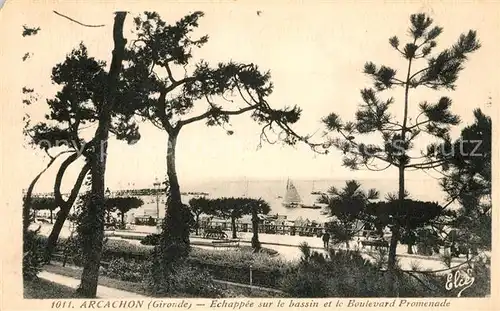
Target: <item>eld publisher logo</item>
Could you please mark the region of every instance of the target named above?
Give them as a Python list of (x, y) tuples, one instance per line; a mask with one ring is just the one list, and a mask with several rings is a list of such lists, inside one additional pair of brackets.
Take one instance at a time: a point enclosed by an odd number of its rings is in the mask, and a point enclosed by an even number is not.
[(472, 286), (475, 280), (473, 274), (472, 269), (468, 269), (465, 271), (460, 269), (455, 271), (448, 274), (445, 286), (446, 290), (451, 291), (449, 290), (456, 289), (460, 289), (456, 297), (461, 297), (462, 292), (466, 289)]

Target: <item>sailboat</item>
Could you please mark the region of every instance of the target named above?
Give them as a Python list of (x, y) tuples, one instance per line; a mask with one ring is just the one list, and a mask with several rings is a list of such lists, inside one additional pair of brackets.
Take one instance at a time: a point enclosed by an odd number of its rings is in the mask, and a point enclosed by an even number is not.
[(247, 179), (246, 181), (244, 194), (243, 192), (242, 197), (247, 197), (248, 195), (248, 187), (249, 183)]
[(313, 181), (312, 189), (311, 194), (314, 195), (321, 195), (324, 194), (320, 191), (318, 191), (314, 189), (315, 187), (315, 181)]
[(290, 179), (288, 179), (287, 182), (285, 195), (283, 200), (282, 205), (286, 207), (293, 208), (298, 207), (301, 203), (302, 201), (298, 192), (296, 188)]

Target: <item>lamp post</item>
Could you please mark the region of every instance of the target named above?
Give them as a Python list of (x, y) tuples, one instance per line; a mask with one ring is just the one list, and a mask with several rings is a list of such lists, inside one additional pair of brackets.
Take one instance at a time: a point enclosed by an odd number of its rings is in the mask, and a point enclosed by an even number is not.
[(158, 178), (155, 178), (154, 187), (156, 194), (156, 223), (157, 227), (159, 223), (159, 192), (161, 184), (158, 180)]

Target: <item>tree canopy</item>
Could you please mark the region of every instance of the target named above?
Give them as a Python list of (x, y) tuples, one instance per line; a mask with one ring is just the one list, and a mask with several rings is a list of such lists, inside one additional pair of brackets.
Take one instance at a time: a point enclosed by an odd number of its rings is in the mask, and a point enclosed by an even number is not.
[(460, 231), (460, 235), (465, 242), (473, 243), (475, 247), (491, 249), (492, 222), (491, 171), (492, 122), (490, 117), (485, 115), (480, 109), (475, 109), (474, 114), (474, 123), (462, 129), (460, 137), (452, 143), (447, 141), (441, 147), (431, 151), (437, 153), (439, 157), (446, 157), (442, 153), (450, 153), (450, 150), (455, 151), (451, 159), (443, 163), (444, 176), (441, 182), (442, 189), (447, 193), (450, 201), (455, 200), (459, 201), (459, 208), (456, 212), (457, 216), (448, 224)]
[(106, 201), (106, 206), (111, 209), (115, 209), (119, 211), (120, 213), (124, 214), (128, 212), (129, 210), (134, 209), (141, 207), (144, 203), (142, 199), (134, 197), (116, 197), (112, 198), (107, 198)]
[(263, 214), (267, 214), (270, 212), (270, 208), (269, 204), (265, 201), (261, 199), (244, 198), (230, 197), (223, 197), (210, 200), (211, 210), (218, 216), (222, 218), (240, 218), (244, 215), (251, 215), (253, 210), (257, 210), (257, 213)]
[(168, 24), (155, 12), (145, 12), (134, 19), (135, 32), (125, 55), (125, 61), (118, 101), (130, 109), (143, 120), (147, 120), (167, 134), (167, 163), (166, 168), (169, 184), (166, 214), (162, 232), (164, 245), (178, 244), (189, 249), (189, 229), (187, 225), (188, 220), (181, 217), (184, 211), (176, 168), (176, 149), (180, 132), (184, 127), (197, 122), (204, 122), (206, 126), (218, 126), (224, 128), (230, 136), (234, 131), (228, 128), (232, 116), (248, 113), (253, 120), (262, 126), (261, 141), (272, 143), (279, 141), (289, 144), (294, 144), (300, 141), (307, 143), (315, 150), (322, 145), (312, 144), (309, 136), (298, 134), (290, 127), (300, 119), (301, 110), (298, 106), (275, 108), (271, 107), (267, 100), (273, 89), (270, 72), (260, 70), (256, 64), (232, 61), (210, 64), (204, 60), (195, 60), (193, 54), (196, 49), (201, 47), (209, 40), (207, 35), (196, 38), (192, 35), (204, 13), (197, 11), (186, 15), (175, 23)]
[(32, 198), (32, 206), (33, 210), (52, 210), (52, 211), (58, 208), (58, 207), (55, 201), (54, 197), (52, 197), (36, 196)]

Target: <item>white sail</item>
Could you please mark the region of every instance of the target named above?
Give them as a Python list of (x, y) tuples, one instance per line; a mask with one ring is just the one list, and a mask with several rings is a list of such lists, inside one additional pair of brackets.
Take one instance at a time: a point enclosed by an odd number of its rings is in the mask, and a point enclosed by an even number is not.
[(301, 203), (301, 201), (302, 201), (298, 192), (292, 181), (288, 180), (287, 183), (286, 191), (285, 196), (283, 202), (283, 204), (291, 205)]

